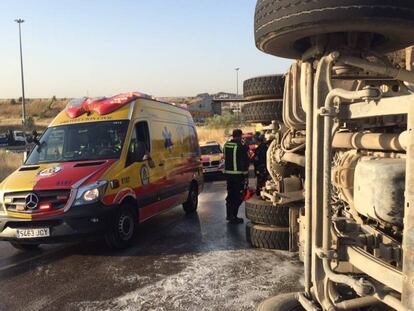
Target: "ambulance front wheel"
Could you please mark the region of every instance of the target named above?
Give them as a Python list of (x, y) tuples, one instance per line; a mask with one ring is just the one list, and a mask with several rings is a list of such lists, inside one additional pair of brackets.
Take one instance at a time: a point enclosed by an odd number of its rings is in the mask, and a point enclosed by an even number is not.
[(133, 207), (125, 204), (120, 206), (115, 215), (111, 221), (109, 230), (105, 236), (105, 241), (108, 247), (115, 249), (124, 249), (130, 246), (133, 242), (135, 235), (138, 223), (136, 214), (134, 212)]
[(198, 188), (196, 183), (194, 182), (193, 182), (190, 187), (189, 193), (188, 196), (187, 201), (183, 203), (183, 207), (185, 212), (188, 214), (195, 212), (197, 210), (198, 202)]

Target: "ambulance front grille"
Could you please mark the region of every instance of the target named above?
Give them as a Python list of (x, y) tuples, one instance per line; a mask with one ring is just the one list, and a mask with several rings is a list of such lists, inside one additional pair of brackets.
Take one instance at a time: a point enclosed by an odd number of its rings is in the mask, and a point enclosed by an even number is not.
[[(5, 193), (4, 198), (5, 207), (7, 211), (14, 212), (27, 213), (32, 214), (42, 212), (44, 212), (38, 208), (43, 204), (49, 203), (51, 207), (51, 210), (57, 210), (63, 208), (69, 198), (70, 190), (62, 189), (64, 190), (58, 189), (60, 190), (52, 190), (30, 191), (15, 192)], [(26, 207), (26, 199), (30, 194), (34, 194), (38, 197), (39, 201), (36, 208), (31, 210)]]

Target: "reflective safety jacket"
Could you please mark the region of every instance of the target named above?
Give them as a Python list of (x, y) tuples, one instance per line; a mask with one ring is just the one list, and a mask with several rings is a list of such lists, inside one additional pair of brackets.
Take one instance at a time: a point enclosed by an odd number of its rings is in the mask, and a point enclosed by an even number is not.
[(249, 149), (246, 145), (244, 145), (239, 141), (234, 141), (234, 140), (225, 143), (224, 148), (224, 153), (225, 165), (224, 174), (248, 174), (249, 163), (249, 159), (248, 155)]

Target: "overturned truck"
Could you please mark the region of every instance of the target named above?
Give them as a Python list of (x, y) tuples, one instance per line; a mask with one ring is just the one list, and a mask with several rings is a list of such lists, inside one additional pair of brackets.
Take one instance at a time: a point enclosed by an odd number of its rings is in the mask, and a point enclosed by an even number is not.
[(268, 114), (260, 120), (258, 103), (248, 106), (248, 119), (269, 124), (274, 138), (269, 148), (267, 168), (271, 177), (254, 203), (247, 203), (247, 208), (265, 211), (260, 216), (270, 213), (280, 221), (287, 212), (290, 220), (283, 223), (289, 226), (291, 249), (297, 248), (305, 266), (304, 292), (273, 297), (260, 304), (260, 310), (414, 310), (414, 94), (413, 49), (409, 47), (414, 44), (414, 1), (368, 0), (258, 0), (255, 13), (255, 38), (257, 47), (264, 52), (275, 56), (296, 59), (284, 79), (283, 102), (261, 110), (272, 111), (274, 117), (269, 119)]

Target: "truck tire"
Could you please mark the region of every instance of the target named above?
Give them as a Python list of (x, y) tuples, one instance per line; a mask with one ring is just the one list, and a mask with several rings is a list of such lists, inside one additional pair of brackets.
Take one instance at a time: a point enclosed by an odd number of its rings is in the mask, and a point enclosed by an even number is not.
[(253, 247), (260, 248), (272, 249), (283, 250), (289, 250), (289, 228), (272, 226), (258, 225), (250, 222), (246, 224), (246, 238), (248, 242), (250, 242)]
[(250, 100), (275, 99), (283, 99), (284, 81), (284, 75), (268, 75), (266, 76), (262, 76), (249, 79), (244, 81), (243, 88), (244, 98)]
[(282, 101), (274, 100), (263, 100), (261, 101), (249, 102), (245, 104), (242, 108), (242, 113), (246, 121), (256, 123), (263, 123), (268, 124), (273, 120), (282, 122), (282, 105), (283, 105)]
[(268, 225), (287, 227), (289, 226), (289, 206), (275, 206), (270, 203), (255, 196), (245, 202), (245, 209), (246, 217), (254, 223)]
[(316, 1), (302, 0), (258, 0), (256, 6), (254, 28), (256, 46), (261, 50), (266, 53), (281, 57), (297, 59), (311, 46), (310, 38), (321, 34), (334, 33), (367, 33), (372, 34), (370, 45), (364, 47), (379, 52), (394, 51), (414, 44), (414, 1), (404, 0), (399, 1), (387, 0), (320, 0)]
[(305, 310), (296, 298), (294, 293), (288, 293), (284, 294), (281, 294), (267, 299), (260, 303), (256, 309), (256, 311), (300, 311)]

